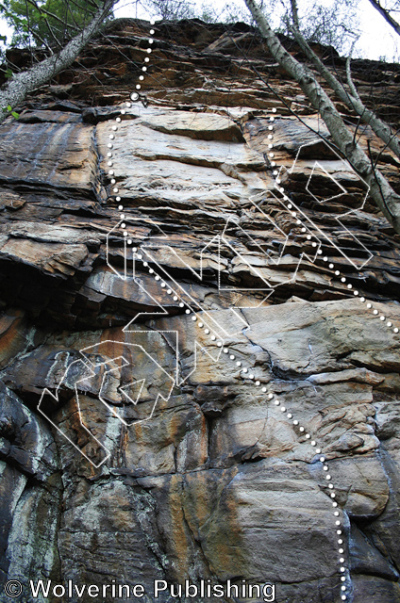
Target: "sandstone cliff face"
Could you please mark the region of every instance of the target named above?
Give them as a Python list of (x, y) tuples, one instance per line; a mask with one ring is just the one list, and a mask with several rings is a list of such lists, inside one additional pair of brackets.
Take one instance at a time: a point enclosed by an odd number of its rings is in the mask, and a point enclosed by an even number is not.
[[(18, 121), (8, 120), (0, 130), (0, 279), (1, 583), (18, 579), (23, 585), (22, 601), (115, 600), (110, 591), (104, 597), (32, 596), (28, 581), (51, 580), (53, 584), (143, 584), (144, 597), (123, 595), (119, 600), (174, 601), (167, 590), (154, 597), (153, 581), (227, 583), (274, 584), (280, 603), (320, 602), (393, 603), (400, 601), (399, 573), (400, 365), (400, 239), (371, 203), (360, 179), (326, 144), (327, 134), (293, 82), (286, 79), (260, 42), (244, 25), (230, 30), (193, 21), (156, 26), (154, 47), (147, 73), (140, 71), (147, 55), (149, 24), (133, 21), (94, 42), (74, 66), (28, 101)], [(398, 115), (398, 68), (356, 61), (353, 71), (361, 93), (387, 115)], [(383, 170), (396, 186), (398, 163), (366, 130), (357, 130), (364, 145), (368, 138)], [(140, 99), (126, 106), (140, 73), (145, 73)], [(223, 601), (262, 601), (240, 596)], [(222, 599), (198, 595), (196, 602)]]

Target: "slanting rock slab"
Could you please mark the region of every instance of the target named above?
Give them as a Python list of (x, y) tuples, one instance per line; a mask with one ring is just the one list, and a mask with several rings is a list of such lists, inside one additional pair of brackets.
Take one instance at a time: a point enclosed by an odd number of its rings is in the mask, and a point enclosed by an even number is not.
[(177, 112), (143, 118), (139, 121), (145, 125), (155, 130), (169, 134), (175, 134), (195, 139), (225, 141), (223, 142), (243, 143), (245, 140), (241, 128), (232, 120), (225, 116), (207, 113), (192, 113), (175, 111)]

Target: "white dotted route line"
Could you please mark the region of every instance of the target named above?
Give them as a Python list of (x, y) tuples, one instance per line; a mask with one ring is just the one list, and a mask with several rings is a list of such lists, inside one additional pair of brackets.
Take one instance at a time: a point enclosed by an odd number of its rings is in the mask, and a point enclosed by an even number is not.
[[(296, 224), (302, 227), (303, 234), (308, 230), (293, 209), (293, 205), (290, 201), (289, 197), (285, 194), (285, 190), (281, 183), (278, 170), (274, 169), (273, 173), (277, 190), (282, 194), (284, 201), (288, 202), (286, 208), (293, 217), (296, 218)], [(339, 572), (344, 575), (348, 570), (344, 564), (345, 560), (343, 556), (344, 552), (343, 545), (341, 521), (338, 519), (339, 515), (339, 511), (335, 510), (334, 513), (335, 518), (336, 533), (339, 537), (337, 542), (340, 548), (338, 550), (339, 556)], [(391, 321), (387, 321), (386, 316), (382, 314), (375, 308), (371, 302), (367, 302), (366, 306), (368, 310), (371, 310), (372, 315), (376, 317), (396, 334), (399, 334), (399, 328), (394, 326)], [(340, 278), (340, 282), (343, 284), (347, 283), (347, 288), (349, 292), (353, 289), (353, 285), (347, 282), (348, 280), (338, 269), (335, 269), (335, 264), (330, 261), (327, 255), (321, 258), (323, 262), (328, 263), (329, 270), (334, 270), (334, 275)], [(329, 482), (328, 486), (332, 500), (336, 497), (333, 484), (331, 482), (331, 477), (328, 473), (324, 478)], [(348, 601), (348, 589), (344, 583), (341, 587), (341, 601)], [(367, 301), (364, 296), (359, 297), (359, 291), (353, 290), (353, 295), (363, 303)], [(268, 138), (269, 141), (268, 148), (273, 150), (273, 135), (269, 133)], [(323, 470), (328, 472), (329, 468), (327, 464), (323, 464)], [(268, 155), (272, 160), (275, 155), (271, 150)], [(317, 255), (323, 255), (322, 249), (317, 249)], [(276, 162), (271, 160), (271, 167), (276, 168)], [(272, 115), (269, 120), (271, 124), (276, 120)], [(274, 132), (274, 126), (269, 125), (268, 130)], [(346, 583), (346, 577), (342, 574), (341, 581)], [(312, 246), (317, 248), (317, 243), (313, 240)], [(319, 460), (324, 463), (325, 457), (321, 456)], [(307, 240), (311, 241), (312, 235), (307, 235)], [(304, 427), (299, 427), (299, 432), (304, 432)], [(275, 403), (278, 407), (281, 403), (276, 399)], [(333, 507), (337, 507), (338, 503), (334, 500)], [(281, 407), (282, 412), (286, 412), (286, 407)], [(273, 108), (271, 112), (276, 113), (276, 108)], [(291, 418), (291, 414), (287, 413), (288, 418)], [(316, 445), (313, 440), (310, 445)], [(320, 449), (317, 449), (316, 453), (320, 453)], [(311, 436), (306, 433), (306, 438)], [(293, 424), (297, 425), (296, 419)]]
[[(231, 361), (236, 361), (235, 364), (237, 368), (241, 369), (242, 377), (247, 379), (257, 387), (261, 387), (261, 391), (267, 395), (268, 400), (274, 403), (286, 416), (299, 431), (299, 438), (303, 436), (315, 450), (316, 455), (321, 455), (317, 460), (322, 463), (323, 472), (327, 472), (324, 479), (328, 482), (327, 487), (329, 491), (329, 495), (332, 500), (333, 514), (335, 521), (339, 557), (338, 562), (340, 574), (345, 574), (348, 569), (344, 566), (345, 560), (344, 556), (342, 522), (339, 518), (340, 514), (336, 500), (336, 495), (331, 475), (328, 473), (329, 468), (325, 461), (327, 460), (322, 454), (322, 450), (317, 445), (317, 441), (310, 439), (312, 437), (293, 415), (281, 402), (274, 393), (268, 391), (267, 387), (263, 386), (261, 381), (257, 379), (253, 373), (246, 367), (242, 367), (242, 363), (232, 351), (228, 347), (224, 347), (223, 341), (217, 341), (217, 337), (205, 323), (203, 318), (199, 318), (189, 304), (183, 302), (181, 297), (150, 267), (148, 261), (143, 261), (143, 265), (158, 283), (162, 289), (166, 289), (166, 293), (173, 296), (174, 301), (179, 301), (179, 307), (185, 310), (186, 315), (192, 315), (192, 320), (201, 329), (205, 327), (204, 331), (212, 340)], [(346, 592), (347, 588), (345, 584), (341, 585), (341, 600), (346, 602), (347, 598)], [(143, 255), (139, 253), (137, 248), (133, 248), (134, 256), (137, 260), (144, 260)], [(343, 575), (339, 576), (342, 583), (346, 582), (346, 577)]]
[[(115, 140), (116, 133), (122, 120), (119, 116), (116, 119), (116, 125), (111, 126), (112, 132), (109, 136), (110, 141), (106, 146), (111, 150), (107, 152), (108, 161), (107, 164), (109, 168), (113, 168), (113, 160), (112, 162), (113, 155), (111, 149), (113, 149), (113, 140)], [(110, 182), (114, 187), (111, 191), (118, 196), (116, 196), (116, 201), (121, 203), (121, 198), (118, 194), (119, 192), (119, 188), (116, 183), (115, 174), (113, 169), (108, 169), (108, 176), (110, 176)], [(148, 65), (143, 65), (141, 68), (142, 74), (138, 77), (139, 81), (143, 81), (148, 69)], [(151, 54), (152, 50), (152, 46), (154, 42), (154, 38), (149, 38), (148, 41), (149, 46), (146, 50), (146, 54)], [(139, 92), (131, 92), (131, 99), (136, 102), (140, 97)], [(144, 63), (148, 64), (151, 59), (147, 56), (144, 59)], [(126, 102), (125, 105), (128, 109), (132, 106), (132, 102)], [(150, 29), (149, 33), (152, 37), (155, 33), (155, 29)], [(135, 85), (137, 91), (141, 90), (141, 83)], [(121, 115), (126, 115), (126, 109), (121, 109)], [(152, 27), (155, 23), (155, 20), (151, 19), (150, 24)], [(123, 205), (118, 206), (119, 211), (123, 211)], [(123, 236), (127, 236), (126, 231)]]
[[(288, 201), (286, 208), (292, 216), (292, 217), (297, 218), (296, 223), (298, 226), (302, 226), (302, 232), (305, 233), (308, 229), (298, 217), (297, 213), (293, 209), (293, 205), (290, 201), (289, 197), (286, 195), (285, 190), (281, 183), (278, 170), (274, 170), (273, 173), (277, 190), (282, 194), (284, 201)], [(372, 311), (372, 314), (380, 319), (389, 328), (393, 328), (393, 333), (398, 334), (399, 332), (399, 328), (393, 326), (392, 322), (388, 321), (386, 323), (386, 316), (382, 314), (369, 302), (367, 304), (367, 308)], [(334, 275), (337, 277), (341, 277), (340, 282), (344, 284), (349, 280), (345, 276), (341, 276), (341, 272), (337, 269), (335, 271), (335, 265), (331, 262), (327, 256), (321, 258), (323, 262), (328, 263), (329, 270), (334, 270)], [(366, 303), (366, 298), (362, 296), (359, 297), (359, 290), (353, 290), (353, 295), (359, 299), (361, 303)], [(273, 148), (273, 135), (269, 133), (268, 138), (271, 141), (268, 145), (269, 150)], [(347, 288), (350, 292), (353, 288), (352, 284), (348, 282)], [(272, 151), (268, 154), (270, 158), (274, 158), (275, 155)], [(323, 251), (318, 248), (317, 255), (323, 255)], [(274, 131), (274, 125), (268, 126), (269, 131)], [(276, 168), (276, 162), (271, 160), (271, 166)], [(272, 115), (268, 120), (273, 123), (275, 119)], [(311, 246), (316, 247), (319, 244), (313, 241)], [(307, 240), (311, 241), (312, 237), (311, 235), (307, 235)], [(273, 107), (272, 112), (276, 113), (277, 109)]]
[[(348, 601), (348, 589), (345, 583), (349, 577), (349, 572), (345, 565), (343, 531), (343, 526), (338, 508), (335, 490), (326, 460), (316, 442), (312, 437), (287, 408), (283, 405), (276, 395), (268, 390), (249, 368), (243, 366), (243, 364), (231, 350), (223, 344), (204, 321), (199, 318), (187, 302), (183, 302), (181, 297), (160, 277), (139, 252), (137, 248), (133, 248), (134, 259), (143, 261), (143, 265), (165, 291), (168, 295), (172, 295), (174, 301), (179, 302), (179, 307), (185, 310), (186, 315), (193, 314), (192, 319), (196, 323), (198, 328), (203, 329), (205, 334), (210, 336), (211, 341), (225, 354), (233, 361), (242, 374), (242, 379), (247, 379), (264, 393), (267, 394), (267, 399), (282, 411), (299, 431), (298, 437), (304, 437), (318, 456), (317, 460), (322, 464), (322, 469), (326, 473), (325, 478), (332, 503), (338, 549), (338, 561), (341, 585), (341, 601)], [(278, 170), (274, 169), (273, 173), (278, 191), (283, 195), (283, 199), (288, 202), (286, 208), (296, 220), (296, 224), (301, 227), (303, 234), (310, 231), (299, 218), (281, 184)], [(116, 125), (112, 126), (112, 132), (109, 136), (110, 141), (107, 146), (110, 150), (107, 154), (108, 160), (107, 164), (109, 168), (113, 167), (112, 155), (113, 143), (118, 127), (121, 122), (121, 117), (116, 117)], [(366, 307), (377, 317), (397, 334), (399, 330), (369, 302)], [(117, 204), (121, 202), (120, 192), (116, 182), (114, 170), (110, 169), (108, 173)], [(325, 256), (321, 258), (323, 262), (328, 263), (329, 270), (334, 270), (334, 275), (340, 277), (340, 282), (344, 284), (347, 280), (329, 259)], [(273, 135), (271, 132), (268, 136), (268, 147), (271, 151), (267, 154), (271, 159), (271, 167), (276, 168), (275, 155), (273, 151)], [(125, 220), (125, 214), (121, 212), (120, 219), (124, 237), (128, 237)], [(311, 247), (316, 248), (320, 244), (312, 240), (312, 236), (308, 233), (305, 238), (311, 242)], [(273, 133), (275, 117), (270, 116), (268, 130)], [(353, 295), (359, 299), (362, 303), (366, 302), (365, 296), (360, 298), (358, 290), (353, 290)], [(139, 80), (143, 81), (148, 67), (144, 65)], [(140, 97), (138, 92), (133, 92), (130, 100), (137, 101)], [(316, 252), (319, 256), (323, 255), (323, 251), (319, 247)], [(347, 283), (347, 288), (350, 292), (353, 287), (351, 283)], [(126, 101), (125, 106), (129, 109), (133, 104)], [(146, 49), (147, 55), (152, 52), (151, 46)], [(141, 90), (141, 84), (136, 84), (136, 91)], [(123, 212), (123, 205), (118, 205), (118, 211)], [(121, 109), (121, 115), (126, 115), (126, 109)], [(150, 59), (146, 55), (144, 62), (149, 63)], [(127, 239), (128, 245), (132, 245), (132, 239)], [(154, 41), (151, 37), (148, 42), (150, 46)], [(154, 35), (154, 29), (150, 29), (150, 35)], [(150, 24), (154, 25), (155, 21), (151, 19)], [(271, 112), (276, 113), (276, 107)], [(344, 574), (348, 573), (348, 578)]]

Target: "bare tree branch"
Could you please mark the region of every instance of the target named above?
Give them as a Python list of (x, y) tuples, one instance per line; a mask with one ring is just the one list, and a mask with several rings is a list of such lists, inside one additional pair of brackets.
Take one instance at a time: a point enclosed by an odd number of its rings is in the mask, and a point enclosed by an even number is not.
[[(291, 30), (296, 40), (309, 60), (312, 61), (319, 74), (324, 78), (333, 91), (346, 105), (351, 110), (361, 117), (362, 121), (370, 126), (378, 137), (400, 158), (400, 140), (394, 135), (389, 125), (382, 120), (372, 111), (368, 109), (360, 99), (353, 83), (351, 88), (352, 94), (348, 92), (339, 81), (324, 64), (311, 48), (301, 33), (298, 27), (298, 16), (296, 0), (291, 0), (293, 15), (293, 23)], [(348, 68), (348, 79), (349, 77), (349, 66)]]
[[(37, 2), (34, 0), (25, 0), (30, 4), (39, 12), (46, 15), (50, 16), (53, 19), (58, 22), (64, 27), (65, 25), (65, 21), (55, 14), (50, 11), (49, 11), (43, 6), (38, 6)], [(80, 31), (81, 30), (77, 27), (73, 27), (76, 31)]]
[[(60, 47), (60, 43), (51, 26), (46, 16), (43, 20), (52, 39), (54, 43), (55, 47)], [(30, 4), (37, 10), (41, 13), (51, 15), (49, 16), (55, 17), (62, 22), (62, 20), (47, 11), (41, 9), (34, 0), (25, 0), (25, 2)], [(28, 21), (28, 27), (34, 38), (39, 40), (40, 36), (38, 35), (37, 31), (33, 31), (30, 27)], [(27, 9), (27, 15), (29, 20), (29, 12)]]
[[(29, 69), (17, 74), (0, 89), (0, 107), (4, 108), (10, 106), (14, 108), (23, 101), (24, 101), (27, 95), (46, 83), (63, 69), (70, 66), (91, 38), (99, 29), (103, 21), (108, 15), (116, 0), (104, 0), (91, 22), (60, 51), (38, 63)], [(0, 116), (0, 123), (8, 116), (3, 113)]]
[(343, 155), (369, 187), (371, 196), (390, 223), (400, 234), (400, 196), (396, 193), (380, 171), (374, 169), (367, 155), (353, 139), (353, 135), (346, 126), (342, 118), (329, 97), (320, 85), (311, 71), (288, 53), (282, 45), (270, 26), (254, 0), (244, 0), (254, 18), (265, 40), (272, 55), (286, 71), (299, 85), (314, 107), (320, 114), (326, 125), (335, 143)]
[(393, 18), (388, 10), (381, 6), (379, 0), (369, 0), (372, 5), (384, 18), (391, 26), (395, 31), (399, 36), (400, 34), (400, 24)]
[(354, 40), (351, 47), (349, 54), (349, 55), (346, 60), (346, 72), (347, 82), (350, 89), (351, 93), (354, 97), (356, 99), (361, 103), (362, 103), (355, 85), (352, 78), (351, 73), (351, 62), (352, 54), (354, 47), (354, 46), (357, 41), (358, 40)]

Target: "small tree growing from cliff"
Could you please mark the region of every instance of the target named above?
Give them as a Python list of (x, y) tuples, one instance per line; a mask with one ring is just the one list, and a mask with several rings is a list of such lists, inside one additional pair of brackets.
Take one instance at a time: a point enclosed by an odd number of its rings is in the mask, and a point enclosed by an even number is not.
[(29, 45), (33, 40), (36, 46), (44, 46), (54, 48), (59, 48), (66, 44), (69, 40), (84, 29), (94, 17), (96, 12), (101, 6), (101, 0), (55, 0), (3, 0), (0, 10), (14, 30), (12, 45)]
[[(100, 29), (104, 21), (108, 18), (116, 0), (86, 0), (87, 5), (90, 9), (87, 14), (90, 18), (89, 22), (81, 21), (80, 25), (76, 22), (73, 27), (75, 34), (69, 41), (63, 44), (54, 31), (51, 36), (54, 42), (57, 42), (58, 49), (53, 48), (43, 39), (43, 44), (47, 49), (49, 56), (37, 63), (27, 70), (14, 74), (0, 89), (0, 115), (0, 123), (7, 117), (8, 113), (23, 101), (27, 95), (49, 81), (62, 70), (71, 65), (88, 42)], [(33, 35), (41, 37), (34, 28), (30, 28), (28, 16), (24, 28)], [(12, 14), (5, 4), (1, 2), (0, 10), (10, 18)], [(65, 40), (72, 30), (65, 21), (63, 35)], [(53, 31), (49, 19), (50, 15), (44, 12), (46, 23), (49, 31)], [(37, 7), (41, 11), (43, 7), (34, 0), (26, 0)]]
[[(254, 19), (272, 55), (284, 70), (296, 81), (327, 126), (333, 142), (338, 150), (370, 188), (370, 195), (382, 212), (398, 233), (400, 233), (400, 197), (377, 167), (373, 160), (357, 142), (354, 132), (347, 126), (331, 98), (318, 81), (317, 77), (309, 66), (295, 58), (286, 50), (273, 30), (265, 15), (255, 0), (244, 0)], [(342, 83), (325, 65), (314, 52), (301, 31), (296, 0), (291, 0), (291, 31), (312, 65), (334, 93), (358, 116), (360, 121), (369, 125), (380, 139), (400, 158), (400, 140), (387, 123), (380, 119), (362, 103), (351, 77), (349, 58), (347, 62), (347, 87)]]

